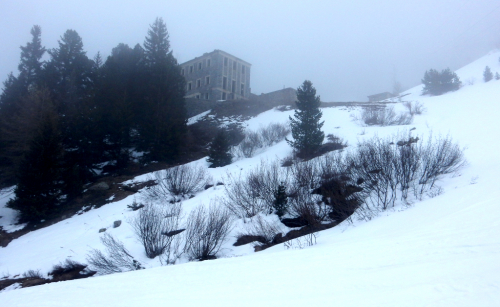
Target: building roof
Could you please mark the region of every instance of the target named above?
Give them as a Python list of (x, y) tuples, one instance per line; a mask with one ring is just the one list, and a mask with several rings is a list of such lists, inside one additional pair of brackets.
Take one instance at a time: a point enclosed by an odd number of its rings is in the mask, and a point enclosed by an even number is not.
[(217, 49), (216, 49), (213, 51), (208, 53), (204, 53), (202, 56), (196, 57), (195, 58), (185, 62), (179, 65), (184, 65), (190, 63), (190, 62), (194, 62), (205, 56), (217, 53), (219, 53), (223, 55), (232, 57), (244, 63), (249, 66), (253, 65), (239, 58), (224, 51)]

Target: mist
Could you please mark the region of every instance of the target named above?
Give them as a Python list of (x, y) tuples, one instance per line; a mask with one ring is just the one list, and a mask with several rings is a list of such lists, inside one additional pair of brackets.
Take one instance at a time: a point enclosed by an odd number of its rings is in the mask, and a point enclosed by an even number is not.
[(368, 95), (392, 90), (395, 80), (405, 89), (418, 85), (425, 71), (431, 68), (440, 70), (448, 67), (454, 70), (500, 46), (500, 5), (497, 0), (460, 1), (456, 0), (384, 1), (256, 1), (241, 3), (237, 1), (124, 1), (115, 1), (3, 0), (0, 4), (0, 80), (4, 81), (10, 71), (16, 75), (20, 56), (20, 46), (31, 40), (30, 29), (35, 24), (42, 26), (42, 43), (48, 49), (57, 47), (57, 42), (67, 29), (75, 29), (82, 38), (88, 58), (93, 58), (99, 51), (105, 59), (119, 42), (132, 46), (143, 42), (150, 24), (159, 16), (166, 22), (174, 55), (180, 64), (215, 49), (221, 49), (252, 64), (251, 77), (251, 89), (254, 94), (265, 93), (287, 87), (297, 88), (305, 79), (312, 81), (323, 101), (366, 101)]

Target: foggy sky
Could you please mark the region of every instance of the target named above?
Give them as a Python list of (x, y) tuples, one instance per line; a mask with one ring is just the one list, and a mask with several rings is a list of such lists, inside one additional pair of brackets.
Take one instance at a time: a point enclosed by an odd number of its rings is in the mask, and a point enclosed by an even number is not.
[(258, 94), (289, 87), (297, 88), (306, 78), (312, 81), (323, 101), (367, 101), (366, 96), (386, 91), (392, 91), (394, 80), (400, 81), (405, 89), (419, 84), (424, 72), (430, 68), (441, 69), (448, 67), (455, 70), (496, 48), (500, 48), (500, 2), (496, 0), (385, 0), (288, 1), (190, 0), (175, 1), (145, 0), (141, 1), (123, 0), (63, 0), (0, 0), (0, 79), (3, 83), (11, 70), (16, 74), (20, 56), (20, 46), (31, 40), (30, 28), (37, 23), (42, 29), (42, 43), (47, 49), (56, 47), (61, 35), (68, 29), (75, 29), (82, 38), (87, 55), (92, 59), (99, 50), (105, 59), (118, 43), (125, 43), (132, 47), (138, 43), (142, 44), (150, 24), (159, 16), (166, 22), (174, 55), (180, 64), (215, 49), (221, 49), (251, 63), (251, 88), (253, 93)]

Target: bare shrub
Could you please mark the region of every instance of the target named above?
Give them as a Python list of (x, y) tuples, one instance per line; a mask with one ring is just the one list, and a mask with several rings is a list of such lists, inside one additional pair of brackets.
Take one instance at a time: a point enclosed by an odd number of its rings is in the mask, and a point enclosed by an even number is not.
[(115, 239), (109, 233), (104, 233), (104, 235), (100, 238), (107, 251), (107, 255), (103, 254), (99, 249), (93, 249), (87, 256), (87, 260), (92, 268), (93, 269), (99, 273), (97, 274), (103, 275), (123, 272), (142, 269), (144, 268), (139, 261), (135, 260), (128, 250), (126, 249), (121, 241)]
[(185, 235), (185, 244), (184, 251), (188, 256), (190, 260), (204, 260), (215, 259), (222, 246), (225, 242), (232, 228), (233, 222), (233, 217), (230, 211), (226, 208), (222, 206), (217, 206), (212, 203), (208, 209), (203, 206), (201, 206), (191, 212), (187, 220)]
[(145, 191), (146, 197), (150, 199), (163, 199), (168, 198), (172, 195), (181, 196), (192, 194), (202, 190), (210, 179), (209, 175), (205, 167), (199, 164), (195, 165), (189, 164), (185, 164), (154, 172), (151, 180), (155, 180), (156, 184)]
[(441, 175), (452, 173), (464, 166), (465, 162), (463, 151), (449, 136), (437, 138), (430, 137), (426, 143), (418, 142), (420, 138), (415, 138), (406, 133), (401, 133), (386, 139), (376, 137), (362, 142), (359, 146), (357, 151), (346, 156), (346, 169), (351, 179), (356, 179), (363, 191), (360, 195), (366, 195), (363, 206), (357, 211), (364, 218), (370, 218), (379, 210), (384, 210), (394, 206), (396, 199), (400, 196), (401, 200), (407, 202), (408, 194), (412, 189), (416, 198), (421, 199), (424, 194), (429, 191), (428, 196), (443, 192), (435, 186)]
[(408, 102), (404, 102), (403, 104), (406, 108), (411, 116), (417, 115), (421, 115), (425, 110), (425, 108), (423, 104), (417, 101), (414, 103), (410, 101), (406, 101)]
[(361, 112), (361, 119), (363, 123), (370, 126), (373, 125), (387, 126), (400, 125), (407, 125), (413, 123), (413, 116), (408, 113), (404, 113), (396, 114), (393, 107), (365, 107)]
[(283, 140), (290, 132), (288, 125), (276, 123), (272, 123), (267, 126), (261, 128), (257, 131), (245, 131), (245, 137), (240, 143), (240, 144), (233, 149), (234, 155), (242, 157), (249, 158), (254, 156), (257, 150), (265, 147), (270, 146)]
[(299, 162), (295, 163), (289, 168), (293, 182), (294, 188), (298, 189), (302, 189), (304, 188), (309, 189), (313, 189), (317, 187), (320, 181), (319, 174), (318, 163), (314, 160), (308, 160), (310, 161)]
[(55, 276), (60, 275), (77, 270), (81, 271), (87, 267), (87, 265), (85, 265), (67, 258), (65, 262), (54, 265), (52, 269), (49, 273), (49, 275)]
[(463, 149), (460, 148), (458, 144), (454, 143), (450, 136), (440, 137), (433, 139), (431, 134), (426, 145), (420, 147), (421, 163), (418, 180), (419, 188), (414, 190), (416, 195), (421, 195), (428, 190), (433, 188), (436, 182), (441, 175), (448, 174), (455, 172), (464, 166), (466, 163), (463, 153)]
[(165, 253), (169, 253), (174, 236), (169, 236), (168, 234), (173, 232), (179, 230), (179, 220), (181, 212), (181, 203), (176, 203), (165, 206), (160, 206), (152, 204), (147, 205), (139, 211), (138, 215), (132, 220), (132, 226), (136, 234), (143, 246), (147, 257), (152, 259)]
[[(276, 220), (276, 223), (270, 223), (259, 214), (253, 218), (251, 222), (246, 224), (246, 229), (245, 233), (239, 235), (242, 236), (244, 235), (249, 236), (253, 236), (263, 238), (263, 242), (259, 242), (262, 244), (267, 244), (272, 243), (273, 239), (280, 233), (284, 233), (284, 230), (282, 224)], [(261, 244), (256, 243), (257, 246)]]
[(303, 236), (284, 242), (284, 248), (287, 249), (303, 249), (303, 248), (312, 246), (317, 244), (317, 241), (318, 233), (313, 232)]
[(317, 225), (324, 221), (328, 219), (328, 211), (325, 205), (321, 201), (318, 195), (313, 195), (309, 189), (303, 188), (301, 189), (295, 189), (293, 193), (289, 197), (289, 206), (288, 211), (290, 215), (301, 220), (305, 222), (306, 225)]
[(275, 192), (281, 184), (288, 186), (288, 172), (280, 167), (278, 161), (271, 162), (261, 161), (260, 165), (253, 169), (243, 179), (241, 175), (237, 178), (229, 173), (227, 183), (225, 186), (225, 196), (221, 202), (232, 212), (240, 218), (247, 218), (252, 217), (261, 212), (267, 213), (272, 211), (273, 204), (275, 200)]
[(245, 137), (241, 143), (237, 146), (235, 150), (237, 151), (236, 154), (243, 157), (248, 158), (252, 157), (258, 149), (263, 148), (264, 144), (262, 139), (258, 132), (248, 131), (246, 132), (245, 133)]
[(44, 277), (41, 272), (40, 270), (28, 270), (22, 274), (22, 277), (27, 278), (32, 278), (43, 279)]
[(237, 178), (228, 172), (225, 188), (225, 194), (221, 201), (223, 205), (239, 218), (249, 218), (254, 216), (260, 212), (263, 212), (266, 207), (266, 205), (259, 196), (259, 192), (254, 190), (253, 186), (249, 184), (247, 178), (242, 178), (241, 173)]
[(287, 125), (278, 123), (270, 123), (268, 126), (263, 128), (259, 129), (259, 132), (265, 145), (268, 146), (272, 146), (272, 145), (281, 141), (285, 139), (285, 137), (289, 134), (291, 130), (290, 129)]
[(322, 202), (327, 206), (329, 218), (339, 223), (350, 217), (359, 207), (367, 195), (363, 193), (363, 189), (359, 186), (362, 182), (357, 180), (348, 170), (347, 164), (341, 154), (332, 154), (323, 156), (318, 162), (321, 181), (318, 188), (312, 192), (322, 196)]

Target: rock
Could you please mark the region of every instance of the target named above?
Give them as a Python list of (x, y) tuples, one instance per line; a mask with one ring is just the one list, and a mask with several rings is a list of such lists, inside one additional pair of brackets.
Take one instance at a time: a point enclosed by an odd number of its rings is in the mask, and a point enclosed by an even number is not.
[(106, 230), (106, 228), (101, 228), (99, 231), (99, 233), (105, 232)]
[(286, 218), (281, 220), (282, 223), (286, 226), (290, 228), (301, 227), (308, 225), (308, 222), (304, 219), (300, 217), (296, 217), (298, 218)]
[(118, 221), (114, 221), (113, 226), (113, 228), (116, 228), (120, 226), (122, 222), (121, 220), (116, 220)]
[(180, 233), (186, 230), (184, 229), (178, 229), (180, 230), (176, 230), (165, 233), (161, 233), (166, 236), (171, 237)]
[(109, 190), (110, 188), (110, 186), (105, 182), (102, 182), (98, 183), (89, 187), (89, 190), (98, 191), (102, 191)]
[(248, 235), (244, 235), (239, 237), (238, 237), (237, 241), (232, 245), (235, 246), (239, 246), (254, 242), (256, 241), (262, 243), (262, 244), (266, 244), (267, 243), (265, 238), (262, 236)]

